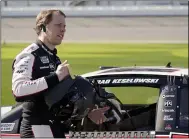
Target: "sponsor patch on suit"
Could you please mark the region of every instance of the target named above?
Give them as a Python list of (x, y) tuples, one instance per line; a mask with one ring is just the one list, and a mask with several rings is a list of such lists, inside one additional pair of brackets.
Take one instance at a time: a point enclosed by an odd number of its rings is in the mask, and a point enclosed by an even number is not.
[(55, 69), (55, 65), (51, 63), (50, 62), (49, 66), (52, 71), (56, 70)]
[(49, 63), (49, 58), (46, 56), (41, 56), (40, 58), (41, 62), (45, 64), (45, 63)]

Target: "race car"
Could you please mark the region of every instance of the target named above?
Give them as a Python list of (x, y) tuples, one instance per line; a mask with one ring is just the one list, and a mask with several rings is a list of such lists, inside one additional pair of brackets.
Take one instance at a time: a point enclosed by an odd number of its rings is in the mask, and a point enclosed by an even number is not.
[[(105, 138), (120, 137), (124, 138), (141, 137), (148, 138), (146, 137), (155, 138), (161, 137), (170, 138), (189, 138), (188, 125), (189, 121), (188, 106), (188, 69), (186, 68), (174, 67), (176, 68), (171, 67), (169, 62), (166, 66), (142, 66), (120, 67), (100, 67), (100, 70), (99, 70), (81, 75), (84, 78), (91, 82), (96, 83), (99, 87), (104, 89), (114, 87), (145, 87), (156, 88), (159, 90), (159, 94), (157, 102), (150, 104), (123, 104), (118, 100), (120, 107), (114, 109), (120, 109), (121, 113), (121, 119), (119, 119), (120, 116), (113, 115), (112, 122), (111, 120), (100, 125), (96, 125), (86, 117), (81, 120), (73, 120), (72, 125), (69, 129), (67, 136), (69, 138), (83, 138), (85, 137), (90, 138), (90, 137), (94, 138), (105, 137)], [(2, 117), (1, 122), (1, 136), (11, 137), (19, 137), (19, 128), (21, 119), (22, 105), (19, 105), (13, 108), (13, 106), (6, 107), (2, 107), (1, 110)], [(104, 100), (99, 103), (99, 107), (104, 104)]]

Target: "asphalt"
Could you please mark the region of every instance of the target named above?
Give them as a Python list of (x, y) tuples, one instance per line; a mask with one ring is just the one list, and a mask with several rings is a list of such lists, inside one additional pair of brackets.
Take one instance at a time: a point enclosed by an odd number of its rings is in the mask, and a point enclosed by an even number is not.
[[(184, 42), (188, 42), (188, 17), (113, 17), (109, 18), (66, 18), (66, 25), (67, 23), (66, 33), (64, 41), (67, 42), (176, 42), (180, 43)], [(31, 42), (36, 39), (36, 35), (33, 29), (35, 26), (35, 18), (5, 18), (1, 20), (1, 42)]]

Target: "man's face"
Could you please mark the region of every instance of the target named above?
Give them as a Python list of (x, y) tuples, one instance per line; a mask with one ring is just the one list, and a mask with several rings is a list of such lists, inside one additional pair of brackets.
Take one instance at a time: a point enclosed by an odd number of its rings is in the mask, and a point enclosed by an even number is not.
[(53, 45), (57, 45), (61, 44), (62, 40), (63, 40), (66, 29), (64, 28), (66, 27), (65, 18), (64, 16), (58, 13), (53, 13), (52, 20), (46, 27), (47, 32), (46, 30), (46, 32), (47, 38), (50, 44), (51, 43)]

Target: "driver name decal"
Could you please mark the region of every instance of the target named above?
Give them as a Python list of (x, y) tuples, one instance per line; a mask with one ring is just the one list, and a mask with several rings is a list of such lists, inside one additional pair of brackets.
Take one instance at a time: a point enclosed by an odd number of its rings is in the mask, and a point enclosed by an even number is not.
[(157, 83), (159, 79), (149, 79), (141, 78), (137, 78), (135, 79), (115, 79), (111, 82), (114, 84), (115, 83)]
[(14, 127), (15, 123), (1, 123), (1, 131), (12, 131)]
[(98, 80), (98, 83), (101, 84), (117, 84), (132, 83), (156, 83), (160, 80), (159, 79), (151, 78), (129, 78), (125, 79), (111, 79), (113, 80), (109, 79), (106, 79)]
[(100, 84), (109, 84), (111, 80), (109, 79), (105, 80), (99, 80), (97, 81), (99, 85)]

